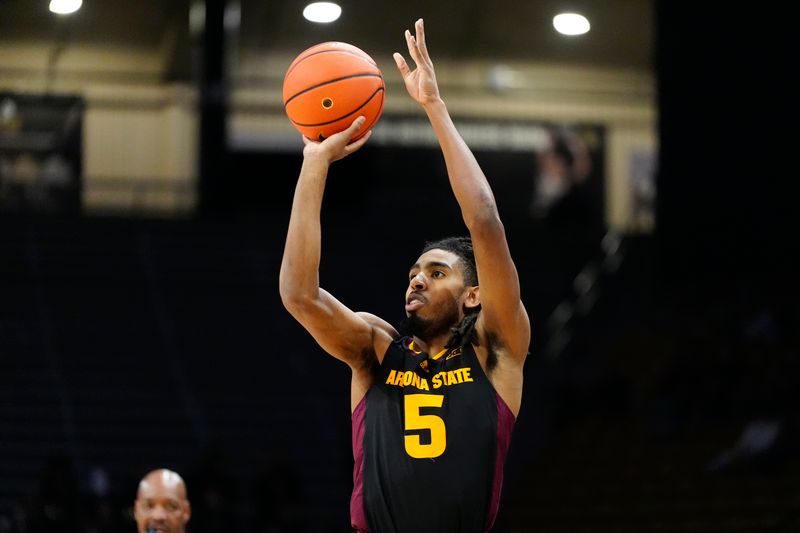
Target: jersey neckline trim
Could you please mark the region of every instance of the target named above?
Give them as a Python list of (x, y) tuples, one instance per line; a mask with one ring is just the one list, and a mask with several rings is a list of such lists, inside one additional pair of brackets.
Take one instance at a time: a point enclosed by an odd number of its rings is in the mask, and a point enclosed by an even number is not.
[[(444, 359), (446, 360), (461, 354), (463, 350), (462, 346), (450, 349), (446, 348), (443, 349), (435, 355), (429, 356), (430, 359), (435, 360), (440, 360), (446, 353), (447, 357)], [(405, 344), (406, 348), (411, 351), (417, 355), (422, 355), (424, 352), (417, 347), (414, 342), (414, 338), (409, 337)]]

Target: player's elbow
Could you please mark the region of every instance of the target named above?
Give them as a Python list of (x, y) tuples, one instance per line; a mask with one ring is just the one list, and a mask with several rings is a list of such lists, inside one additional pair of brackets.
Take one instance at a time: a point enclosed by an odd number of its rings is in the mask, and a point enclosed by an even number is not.
[(307, 316), (313, 307), (313, 303), (312, 299), (296, 294), (285, 292), (281, 292), (281, 300), (285, 309), (294, 317), (298, 320), (302, 321), (302, 317)]
[(282, 302), (284, 306), (292, 315), (296, 315), (300, 313), (311, 304), (314, 299), (312, 294), (304, 290), (296, 283), (281, 274), (279, 284), (279, 291)]
[(287, 310), (291, 311), (294, 306), (295, 308), (298, 304), (298, 299), (296, 295), (290, 290), (286, 288), (281, 283), (279, 293), (280, 293), (281, 301), (283, 305)]

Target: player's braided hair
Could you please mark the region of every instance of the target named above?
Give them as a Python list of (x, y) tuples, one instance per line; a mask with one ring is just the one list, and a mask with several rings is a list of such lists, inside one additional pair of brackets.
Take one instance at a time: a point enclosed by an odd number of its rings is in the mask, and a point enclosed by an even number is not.
[[(472, 243), (470, 237), (455, 236), (427, 242), (422, 250), (423, 254), (433, 249), (445, 250), (455, 254), (459, 258), (465, 283), (471, 286), (478, 286), (477, 270)], [(477, 344), (475, 333), (475, 324), (480, 311), (480, 305), (475, 308), (470, 309), (462, 320), (451, 329), (453, 335), (444, 347), (448, 349), (463, 346), (469, 343)]]
[(447, 349), (456, 348), (471, 343), (477, 345), (477, 338), (475, 334), (475, 324), (479, 314), (480, 306), (472, 310), (456, 325), (451, 329), (452, 335), (444, 347)]

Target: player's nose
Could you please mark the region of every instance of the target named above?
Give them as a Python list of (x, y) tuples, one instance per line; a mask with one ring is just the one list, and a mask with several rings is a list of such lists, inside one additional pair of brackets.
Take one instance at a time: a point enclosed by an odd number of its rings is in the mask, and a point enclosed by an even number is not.
[(410, 287), (414, 290), (424, 290), (426, 287), (426, 281), (423, 273), (419, 273), (413, 277), (410, 281)]

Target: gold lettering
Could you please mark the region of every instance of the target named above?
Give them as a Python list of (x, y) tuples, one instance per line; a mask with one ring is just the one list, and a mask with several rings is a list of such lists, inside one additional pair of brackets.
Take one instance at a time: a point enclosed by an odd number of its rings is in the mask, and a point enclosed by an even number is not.
[[(412, 371), (399, 371), (392, 369), (388, 375), (385, 383), (401, 387), (411, 386), (420, 390), (430, 391), (430, 387), (428, 380), (424, 377), (419, 375)], [(434, 388), (439, 388), (444, 384), (442, 378), (445, 372), (441, 372), (432, 377)]]
[[(433, 389), (437, 389), (445, 386), (449, 386), (475, 381), (471, 375), (471, 368), (467, 367), (452, 370), (439, 372), (433, 375), (430, 379)], [(401, 371), (397, 377), (404, 381), (405, 386), (412, 385), (421, 390), (430, 390), (428, 382), (425, 378), (415, 374), (413, 381), (409, 381), (408, 374), (404, 375)], [(404, 383), (397, 383), (402, 386)]]

